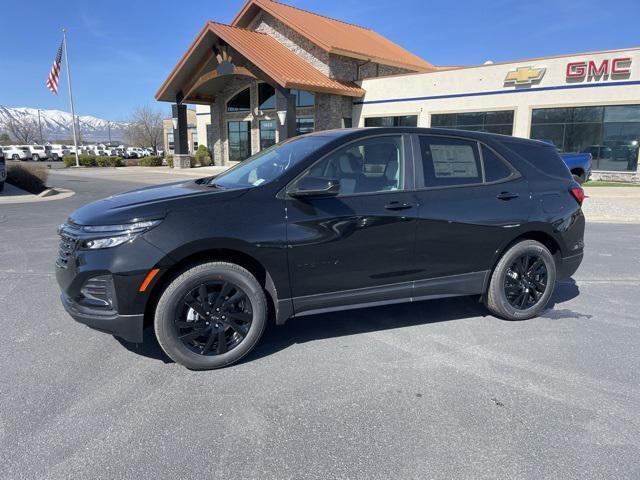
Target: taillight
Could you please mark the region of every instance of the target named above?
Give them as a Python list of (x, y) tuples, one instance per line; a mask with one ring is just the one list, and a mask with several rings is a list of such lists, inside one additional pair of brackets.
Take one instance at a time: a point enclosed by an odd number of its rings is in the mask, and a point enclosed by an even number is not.
[(582, 205), (584, 200), (585, 196), (584, 190), (580, 187), (570, 187), (570, 192), (579, 205)]

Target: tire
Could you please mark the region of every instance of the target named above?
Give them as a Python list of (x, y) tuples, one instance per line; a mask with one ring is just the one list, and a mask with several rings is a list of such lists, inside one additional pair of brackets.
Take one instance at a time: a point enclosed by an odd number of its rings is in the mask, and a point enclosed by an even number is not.
[(40, 158), (38, 154), (33, 154), (32, 156), (32, 160), (36, 162), (40, 161)]
[(0, 192), (2, 192), (4, 190), (5, 182), (6, 181), (1, 181), (0, 184)]
[(15, 154), (12, 157), (12, 159), (17, 161), (21, 159), (20, 158), (19, 155)]
[[(524, 240), (510, 247), (499, 260), (491, 276), (489, 286), (484, 299), (485, 306), (494, 314), (507, 320), (522, 320), (536, 317), (545, 307), (554, 291), (556, 280), (556, 267), (554, 258), (544, 245), (534, 240)], [(515, 262), (528, 256), (531, 260), (529, 265), (534, 266), (538, 258), (542, 263), (547, 276), (544, 282), (540, 281), (541, 275), (533, 276), (521, 275), (512, 267), (516, 266)], [(529, 301), (537, 296), (535, 303), (531, 304), (525, 300), (520, 300), (520, 295), (527, 296)], [(545, 285), (544, 291), (539, 293), (541, 284)], [(538, 273), (543, 270), (539, 266), (535, 269)]]
[[(156, 308), (154, 323), (157, 340), (164, 351), (172, 360), (192, 370), (205, 370), (225, 367), (238, 361), (252, 350), (261, 338), (267, 322), (268, 310), (265, 294), (260, 284), (250, 272), (235, 264), (223, 262), (213, 262), (197, 265), (187, 270), (171, 282), (161, 296)], [(215, 310), (225, 285), (231, 285), (235, 288), (232, 298), (240, 291), (245, 294), (240, 301), (246, 310), (230, 312), (226, 320), (221, 320)], [(200, 291), (206, 281), (209, 289), (216, 288), (220, 283), (220, 290), (217, 294), (207, 292), (208, 303), (212, 316), (205, 318), (196, 313), (194, 309), (186, 305), (185, 296), (195, 302), (198, 307), (202, 307)], [(202, 328), (188, 327), (186, 337), (195, 333), (204, 332), (189, 340), (192, 344), (187, 344), (180, 338), (185, 332), (179, 325), (200, 325)], [(236, 321), (230, 317), (240, 315), (251, 319), (249, 325), (243, 324), (242, 335)], [(236, 327), (227, 326), (225, 322), (234, 322)], [(225, 308), (221, 305), (222, 310), (219, 314), (224, 318)], [(224, 330), (222, 337), (225, 341), (221, 344), (220, 330)], [(251, 313), (246, 313), (247, 301)], [(211, 349), (203, 353), (208, 344)], [(230, 307), (237, 311), (237, 304)], [(231, 341), (231, 349), (226, 345)], [(234, 344), (234, 338), (238, 343)]]

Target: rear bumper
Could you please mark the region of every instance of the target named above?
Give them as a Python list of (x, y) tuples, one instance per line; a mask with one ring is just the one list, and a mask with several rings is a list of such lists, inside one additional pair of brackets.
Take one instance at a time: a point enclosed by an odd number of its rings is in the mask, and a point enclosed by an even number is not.
[(576, 272), (580, 265), (583, 259), (584, 254), (581, 251), (581, 253), (566, 257), (562, 257), (557, 266), (557, 279), (565, 279), (570, 277)]
[(136, 343), (142, 343), (143, 339), (144, 314), (132, 315), (120, 315), (114, 311), (107, 311), (100, 309), (95, 309), (81, 305), (75, 302), (69, 297), (63, 293), (61, 296), (62, 303), (65, 309), (74, 320), (96, 330), (116, 336), (128, 341)]

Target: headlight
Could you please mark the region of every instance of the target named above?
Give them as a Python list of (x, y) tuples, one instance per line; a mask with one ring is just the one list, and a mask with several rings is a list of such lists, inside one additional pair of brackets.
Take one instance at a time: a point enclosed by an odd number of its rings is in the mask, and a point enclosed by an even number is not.
[(86, 233), (94, 233), (100, 235), (99, 237), (87, 239), (83, 240), (81, 244), (84, 249), (99, 249), (115, 247), (124, 243), (131, 241), (141, 234), (146, 232), (159, 224), (162, 220), (151, 220), (126, 224), (94, 226), (83, 226), (82, 231)]

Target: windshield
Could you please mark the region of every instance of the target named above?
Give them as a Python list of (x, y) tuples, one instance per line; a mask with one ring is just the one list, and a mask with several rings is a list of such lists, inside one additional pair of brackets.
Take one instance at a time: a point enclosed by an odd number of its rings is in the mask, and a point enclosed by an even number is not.
[(213, 179), (210, 184), (224, 188), (244, 188), (262, 185), (273, 181), (290, 168), (333, 139), (329, 136), (315, 135), (295, 138), (273, 146), (256, 154), (224, 173)]

